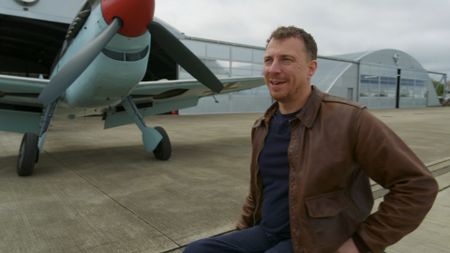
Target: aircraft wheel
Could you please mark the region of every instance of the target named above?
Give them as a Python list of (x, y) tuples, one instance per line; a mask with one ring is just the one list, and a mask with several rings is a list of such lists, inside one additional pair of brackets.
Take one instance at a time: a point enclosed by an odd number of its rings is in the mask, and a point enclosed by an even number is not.
[(38, 136), (33, 133), (24, 133), (20, 147), (18, 159), (17, 164), (17, 174), (20, 176), (28, 176), (32, 174), (34, 169), (35, 164), (38, 159)]
[(170, 140), (165, 130), (161, 127), (158, 126), (154, 128), (162, 135), (162, 139), (158, 145), (153, 152), (156, 159), (161, 160), (168, 160), (171, 156), (171, 145)]

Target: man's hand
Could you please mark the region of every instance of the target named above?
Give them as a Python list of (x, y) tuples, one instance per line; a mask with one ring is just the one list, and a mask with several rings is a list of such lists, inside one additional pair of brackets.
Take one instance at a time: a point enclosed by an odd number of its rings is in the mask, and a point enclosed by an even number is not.
[(352, 238), (351, 238), (346, 241), (337, 249), (336, 253), (360, 253), (354, 242)]

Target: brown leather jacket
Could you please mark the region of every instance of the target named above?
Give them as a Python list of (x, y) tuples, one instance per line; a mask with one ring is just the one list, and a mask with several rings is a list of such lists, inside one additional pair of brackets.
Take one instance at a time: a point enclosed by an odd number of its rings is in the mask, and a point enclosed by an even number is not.
[[(332, 253), (345, 241), (356, 233), (373, 252), (383, 252), (384, 248), (396, 242), (419, 225), (431, 207), (438, 190), (437, 183), (425, 166), (397, 135), (371, 114), (362, 106), (325, 94), (313, 87), (312, 92), (302, 110), (291, 123), (291, 140), (288, 148), (289, 172), (289, 213), (293, 248), (295, 253)], [(260, 223), (262, 199), (262, 185), (257, 162), (259, 154), (262, 149), (270, 120), (277, 107), (276, 103), (268, 109), (263, 117), (257, 120), (252, 129), (252, 147), (250, 192), (244, 204), (242, 214), (237, 226), (240, 230)], [(374, 202), (369, 181), (369, 177), (390, 191), (375, 213), (370, 214)]]

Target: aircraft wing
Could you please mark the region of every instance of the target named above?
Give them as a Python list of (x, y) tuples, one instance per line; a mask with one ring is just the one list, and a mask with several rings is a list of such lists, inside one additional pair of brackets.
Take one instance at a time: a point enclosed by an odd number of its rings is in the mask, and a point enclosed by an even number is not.
[(0, 97), (7, 95), (10, 93), (14, 93), (18, 95), (23, 94), (21, 95), (27, 96), (38, 95), (44, 87), (48, 84), (49, 80), (47, 79), (31, 78), (6, 75), (0, 75)]
[[(142, 82), (133, 89), (130, 95), (143, 116), (160, 114), (197, 105), (199, 98), (214, 95), (212, 91), (198, 81), (194, 80), (166, 80)], [(260, 86), (264, 84), (264, 80), (262, 76), (254, 77), (232, 78), (220, 79), (224, 87), (220, 94), (228, 93)], [(109, 128), (131, 123), (133, 122), (120, 105), (108, 111), (105, 120), (105, 128)]]
[(8, 131), (24, 133), (27, 132), (39, 133), (39, 123), (42, 112), (42, 105), (38, 102), (37, 98), (42, 89), (47, 85), (48, 80), (44, 79), (20, 77), (5, 75), (0, 75), (0, 131)]
[[(9, 131), (23, 133), (28, 132), (39, 133), (39, 124), (42, 113), (42, 105), (38, 102), (37, 98), (44, 87), (48, 84), (49, 80), (43, 79), (0, 75), (0, 131)], [(201, 97), (209, 96), (215, 94), (211, 90), (196, 80), (173, 80), (147, 81), (139, 83), (132, 91), (130, 95), (143, 116), (162, 114), (168, 112), (197, 105), (198, 101)], [(263, 77), (228, 78), (220, 80), (224, 86), (220, 94), (228, 93), (260, 86), (264, 84)], [(124, 110), (120, 104), (105, 111), (105, 128), (109, 128), (131, 123), (134, 121)]]

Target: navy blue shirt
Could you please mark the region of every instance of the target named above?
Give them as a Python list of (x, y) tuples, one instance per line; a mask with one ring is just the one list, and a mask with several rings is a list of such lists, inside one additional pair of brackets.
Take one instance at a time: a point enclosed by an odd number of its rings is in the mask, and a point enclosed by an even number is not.
[(289, 209), (288, 207), (289, 179), (288, 148), (290, 140), (291, 129), (290, 126), (290, 120), (294, 119), (297, 112), (285, 115), (282, 114), (277, 110), (270, 123), (268, 135), (266, 136), (264, 146), (259, 157), (259, 167), (262, 179), (263, 189), (263, 198), (261, 226), (267, 234), (281, 238), (290, 238)]

